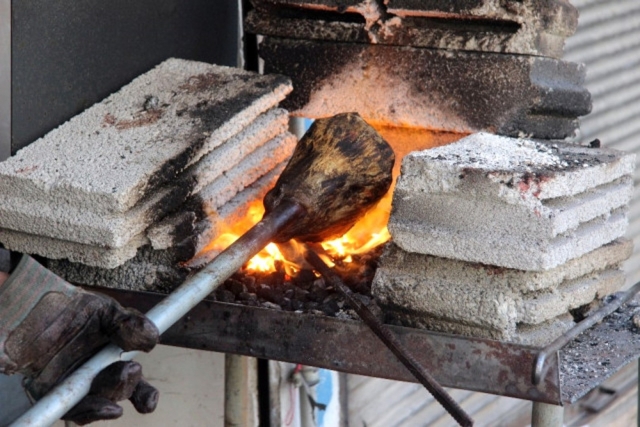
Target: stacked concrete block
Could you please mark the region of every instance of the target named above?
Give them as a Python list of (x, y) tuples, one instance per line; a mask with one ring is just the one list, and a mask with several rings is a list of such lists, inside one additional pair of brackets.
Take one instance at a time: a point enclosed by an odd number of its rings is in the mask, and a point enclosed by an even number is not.
[(573, 136), (578, 126), (577, 118), (588, 113), (591, 107), (590, 95), (583, 85), (585, 72), (581, 65), (560, 61), (564, 39), (574, 32), (577, 24), (577, 11), (566, 1), (531, 0), (508, 3), (495, 0), (453, 2), (437, 1), (428, 3), (409, 0), (381, 2), (372, 1), (298, 0), (255, 0), (256, 9), (247, 19), (248, 30), (266, 36), (260, 48), (266, 72), (285, 73), (292, 78), (295, 90), (283, 105), (295, 115), (318, 118), (346, 111), (357, 111), (369, 122), (395, 126), (404, 126), (463, 133), (486, 131), (511, 136), (529, 135), (537, 138), (558, 139)]
[(169, 216), (149, 228), (146, 232), (147, 242), (135, 252), (133, 257), (110, 268), (95, 267), (93, 263), (63, 259), (49, 259), (47, 266), (54, 272), (72, 283), (139, 291), (170, 291), (183, 282), (192, 269), (200, 268), (216, 254), (205, 250), (207, 245), (237, 222), (246, 218), (252, 202), (262, 199), (266, 193), (275, 183), (286, 162), (283, 163), (251, 185), (246, 188), (225, 204), (214, 214), (206, 215), (200, 210), (191, 211), (187, 208), (178, 213)]
[(472, 51), (537, 55), (558, 58), (562, 55), (564, 40), (576, 31), (578, 12), (568, 1), (528, 0), (509, 4), (496, 0), (474, 1), (432, 1), (428, 3), (412, 0), (392, 0), (381, 2), (370, 0), (359, 1), (313, 0), (253, 0), (256, 9), (249, 13), (246, 24), (248, 31), (279, 37), (310, 40), (399, 45)]
[(633, 191), (632, 173), (636, 156), (617, 151), (553, 142), (511, 138), (479, 133), (462, 139), (454, 144), (410, 154), (403, 159), (402, 172), (394, 193), (393, 214), (389, 223), (389, 229), (398, 245), (408, 251), (526, 270), (550, 269), (590, 251), (623, 235), (627, 226), (626, 208)]
[(183, 219), (171, 232), (185, 239), (198, 230), (188, 224), (204, 221), (204, 212), (215, 215), (239, 193), (256, 182), (269, 183), (261, 179), (290, 157), (297, 139), (288, 132), (288, 113), (276, 106), (292, 89), (289, 79), (278, 75), (263, 76), (237, 69), (171, 58), (136, 79), (116, 93), (77, 116), (0, 164), (0, 242), (10, 249), (57, 259), (62, 258), (102, 268), (113, 268), (134, 257), (139, 247), (150, 243), (148, 230), (169, 215)]
[(405, 324), (443, 332), (455, 333), (534, 345), (544, 345), (551, 337), (559, 335), (574, 325), (574, 320), (569, 312), (620, 289), (626, 279), (619, 267), (631, 254), (633, 245), (629, 240), (619, 239), (555, 268), (544, 271), (526, 271), (408, 252), (393, 244), (387, 247), (376, 274), (373, 291), (379, 302)]
[(410, 154), (404, 158), (394, 194), (389, 230), (393, 238), (374, 280), (373, 293), (387, 309), (406, 324), (443, 331), (537, 345), (543, 345), (574, 324), (569, 312), (622, 288), (625, 279), (619, 265), (631, 255), (631, 243), (621, 239), (627, 226), (626, 210), (632, 194), (635, 156), (612, 150), (554, 142), (512, 138), (478, 133), (449, 145)]

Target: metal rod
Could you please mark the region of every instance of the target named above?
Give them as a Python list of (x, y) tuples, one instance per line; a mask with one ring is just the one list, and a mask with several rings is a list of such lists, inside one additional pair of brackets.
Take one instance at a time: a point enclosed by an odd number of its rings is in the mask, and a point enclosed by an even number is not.
[(640, 292), (640, 282), (638, 282), (624, 294), (621, 296), (613, 295), (614, 299), (580, 322), (574, 327), (559, 337), (540, 351), (534, 360), (534, 367), (532, 377), (533, 384), (539, 384), (543, 377), (546, 371), (546, 359), (549, 355), (558, 351), (580, 334), (588, 329), (612, 313), (633, 297)]
[[(188, 279), (145, 315), (157, 326), (161, 333), (165, 331), (187, 313), (241, 267), (245, 262), (258, 252), (267, 244), (285, 227), (304, 213), (304, 208), (296, 203), (283, 201), (279, 206), (219, 255), (202, 270)], [(115, 345), (111, 344), (99, 352), (56, 387), (11, 425), (13, 427), (43, 427), (51, 425), (59, 419), (83, 398), (89, 392), (92, 380), (103, 369), (114, 362), (131, 360), (141, 352), (125, 352)]]
[(532, 416), (531, 427), (563, 427), (564, 409), (562, 406), (553, 405), (545, 403), (534, 402), (532, 406)]
[(325, 263), (314, 251), (306, 246), (305, 257), (310, 264), (333, 286), (343, 294), (349, 304), (376, 335), (392, 352), (414, 376), (433, 396), (454, 419), (462, 426), (473, 426), (473, 420), (444, 389), (409, 352), (397, 338), (372, 312), (363, 301), (359, 299)]

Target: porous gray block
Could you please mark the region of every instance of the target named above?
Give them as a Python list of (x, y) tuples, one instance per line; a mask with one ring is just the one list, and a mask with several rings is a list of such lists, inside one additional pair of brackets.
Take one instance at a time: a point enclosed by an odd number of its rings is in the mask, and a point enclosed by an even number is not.
[[(35, 202), (51, 211), (51, 216), (64, 216), (64, 212), (71, 208), (76, 211), (83, 209), (99, 213), (121, 213), (129, 210), (140, 201), (204, 155), (245, 128), (257, 117), (281, 101), (292, 88), (288, 78), (275, 75), (264, 76), (238, 69), (184, 60), (169, 59), (136, 79), (116, 93), (78, 115), (0, 164), (0, 202), (4, 205), (8, 202), (22, 201)], [(0, 215), (0, 227), (13, 228), (3, 222)]]
[(618, 268), (631, 254), (633, 245), (630, 241), (621, 239), (547, 272), (531, 272), (509, 269), (406, 252), (391, 243), (386, 249), (372, 284), (372, 294), (386, 310), (402, 318), (403, 322), (414, 326), (436, 324), (449, 325), (448, 332), (485, 336), (497, 339), (511, 340), (520, 328), (544, 323), (585, 304), (619, 290), (624, 284), (624, 273)]
[(201, 217), (205, 210), (201, 207), (188, 212), (168, 217), (160, 222), (152, 226), (145, 232), (154, 250), (169, 249), (184, 240), (185, 234), (181, 229), (191, 226), (195, 238), (194, 243), (194, 253), (200, 252), (208, 243), (212, 241), (225, 231), (230, 229), (232, 225), (246, 216), (249, 210), (251, 203), (262, 200), (267, 191), (272, 188), (287, 162), (282, 162), (271, 171), (240, 192), (228, 202), (211, 214)]
[[(191, 223), (186, 219), (174, 225), (173, 229), (164, 231), (173, 233), (172, 246), (183, 243), (180, 249), (184, 261), (194, 255), (204, 244), (204, 239), (211, 238), (227, 223), (227, 214), (231, 215), (235, 209), (222, 209), (224, 205), (245, 188), (251, 186), (263, 176), (280, 169), (280, 163), (290, 156), (296, 143), (296, 138), (288, 132), (275, 138), (249, 155), (235, 167), (217, 179), (202, 191), (203, 195), (194, 195), (181, 209), (179, 215), (192, 213), (194, 220), (198, 217), (193, 212), (209, 212), (215, 220), (211, 220), (205, 223)], [(121, 245), (116, 247), (107, 247), (85, 244), (24, 233), (6, 229), (0, 229), (0, 240), (8, 248), (18, 252), (41, 255), (50, 259), (66, 259), (91, 266), (108, 269), (117, 267), (135, 256), (140, 246), (150, 243), (144, 232), (146, 224), (138, 222), (135, 225), (141, 228), (140, 233), (132, 237)], [(264, 187), (271, 181), (260, 181), (252, 190), (265, 192), (269, 189)], [(199, 233), (204, 233), (203, 237), (197, 238)], [(180, 240), (175, 233), (182, 234)], [(188, 242), (182, 242), (188, 238), (192, 239)]]
[(108, 269), (117, 267), (135, 256), (139, 247), (149, 243), (143, 232), (135, 236), (126, 244), (118, 248), (110, 248), (73, 242), (19, 232), (7, 229), (0, 229), (0, 240), (10, 250), (22, 253), (44, 256), (50, 259), (69, 259), (75, 262)]
[[(256, 9), (250, 12), (245, 23), (246, 31), (264, 35), (311, 40), (323, 40), (403, 46), (414, 46), (458, 50), (525, 54), (561, 58), (565, 38), (573, 34), (577, 26), (578, 16), (577, 10), (566, 1), (530, 0), (511, 4), (507, 7), (498, 0), (463, 2), (442, 1), (425, 3), (420, 1), (387, 1), (383, 3), (371, 0), (348, 2), (341, 1), (287, 0), (253, 0)], [(335, 12), (332, 18), (326, 11)]]
[(230, 170), (205, 187), (197, 194), (192, 197), (188, 204), (201, 207), (205, 214), (216, 214), (217, 210), (230, 200), (233, 196), (284, 161), (289, 159), (297, 143), (297, 138), (289, 133), (285, 133), (259, 148), (255, 152), (248, 156), (236, 167)]
[(151, 290), (159, 292), (170, 292), (185, 281), (191, 270), (179, 266), (177, 262), (179, 258), (173, 249), (158, 251), (153, 250), (150, 246), (142, 246), (136, 256), (122, 265), (112, 269), (107, 269), (89, 266), (84, 264), (71, 262), (67, 260), (48, 260), (45, 265), (57, 275), (73, 284), (139, 291)]
[(418, 318), (409, 313), (403, 313), (397, 312), (393, 315), (402, 325), (445, 333), (510, 342), (537, 347), (544, 347), (576, 325), (571, 314), (567, 313), (550, 320), (537, 325), (517, 325), (515, 330), (508, 333), (460, 323), (424, 316)]
[(632, 174), (636, 156), (612, 150), (541, 141), (521, 140), (479, 133), (446, 146), (409, 154), (403, 159), (402, 172), (395, 188), (389, 230), (396, 244), (408, 251), (525, 270), (540, 270), (549, 269), (588, 252), (623, 235), (627, 226), (626, 207), (633, 191)]
[(87, 265), (80, 262), (71, 262), (66, 259), (51, 259), (47, 261), (47, 266), (58, 275), (73, 283), (78, 284), (141, 291), (145, 290), (165, 292), (169, 292), (184, 281), (192, 269), (199, 269), (209, 260), (212, 254), (205, 254), (189, 264), (189, 268), (183, 266), (183, 262), (188, 260), (222, 232), (226, 231), (234, 223), (245, 216), (250, 202), (261, 199), (273, 185), (287, 162), (283, 162), (272, 171), (241, 192), (218, 210), (217, 214), (204, 220), (197, 224), (191, 239), (176, 235), (161, 235), (169, 229), (158, 226), (155, 238), (160, 238), (159, 244), (170, 242), (170, 246), (155, 249), (149, 245), (141, 246), (133, 258), (114, 268)]
[(265, 71), (269, 73), (285, 73), (293, 79), (294, 91), (281, 105), (296, 116), (322, 118), (346, 111), (357, 111), (367, 122), (385, 125), (414, 127), (461, 133), (484, 131), (511, 136), (527, 135), (545, 139), (563, 139), (573, 135), (578, 127), (577, 118), (588, 113), (591, 108), (590, 94), (583, 86), (585, 70), (582, 65), (541, 57), (421, 48), (322, 41), (322, 42), (266, 37), (260, 46), (260, 53), (265, 61)]
[[(407, 252), (392, 243), (386, 248), (378, 269), (385, 271), (390, 275), (394, 273), (411, 275), (415, 277), (425, 276), (424, 286), (428, 286), (428, 279), (456, 287), (467, 285), (484, 289), (521, 294), (529, 294), (551, 289), (556, 289), (563, 283), (572, 281), (593, 272), (619, 267), (623, 261), (631, 256), (633, 249), (633, 241), (621, 237), (580, 257), (569, 261), (553, 269), (545, 271), (526, 271), (427, 255)], [(372, 290), (375, 295), (383, 289), (376, 279)], [(393, 292), (392, 287), (384, 292)]]
[(229, 171), (248, 155), (258, 149), (266, 143), (281, 135), (287, 134), (289, 120), (288, 111), (281, 109), (273, 109), (260, 116), (238, 135), (220, 146), (204, 157), (193, 168), (193, 175), (197, 177), (197, 182), (192, 192), (196, 194), (224, 173)]
[[(143, 200), (127, 212), (107, 214), (93, 211), (70, 208), (63, 210), (36, 199), (31, 200), (6, 197), (6, 203), (0, 206), (0, 224), (3, 228), (30, 234), (50, 237), (56, 239), (111, 248), (119, 248), (127, 244), (134, 236), (139, 234), (152, 224), (179, 207), (196, 189), (206, 193), (208, 187), (224, 190), (217, 199), (227, 201), (244, 186), (249, 184), (272, 168), (291, 153), (295, 144), (294, 137), (288, 132), (282, 133), (264, 145), (263, 138), (272, 134), (281, 127), (284, 116), (281, 110), (275, 112), (275, 121), (269, 121), (264, 135), (257, 128), (250, 126), (222, 146), (215, 149), (176, 178), (171, 184), (158, 189), (155, 194)], [(239, 156), (246, 154), (248, 148), (263, 144), (243, 159)], [(243, 184), (232, 184), (229, 179), (240, 179)], [(239, 176), (249, 170), (253, 171), (250, 176)], [(224, 156), (217, 155), (220, 148), (224, 151)], [(267, 121), (257, 121), (262, 127)], [(235, 168), (241, 168), (234, 172), (230, 172)], [(263, 159), (265, 164), (258, 165)], [(270, 150), (274, 152), (272, 157)]]

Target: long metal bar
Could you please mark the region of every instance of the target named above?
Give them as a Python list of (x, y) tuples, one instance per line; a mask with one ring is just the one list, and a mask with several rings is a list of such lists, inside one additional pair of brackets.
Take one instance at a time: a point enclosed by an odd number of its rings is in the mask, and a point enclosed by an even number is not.
[(462, 426), (466, 427), (473, 426), (473, 420), (435, 379), (413, 356), (406, 348), (382, 322), (376, 318), (367, 305), (360, 301), (352, 291), (345, 285), (337, 274), (331, 270), (319, 256), (308, 247), (306, 247), (305, 258), (321, 275), (345, 297), (348, 303), (379, 338), (403, 364), (411, 373), (433, 396), (452, 417)]
[[(276, 236), (277, 232), (304, 213), (304, 208), (296, 204), (283, 202), (278, 208), (247, 232), (202, 270), (191, 277), (147, 313), (147, 317), (157, 326), (161, 333), (165, 331), (187, 313), (235, 272), (240, 269), (245, 262), (258, 252)], [(89, 392), (92, 380), (103, 369), (114, 362), (132, 360), (139, 352), (126, 352), (114, 345), (109, 345), (87, 362), (51, 391), (27, 412), (12, 424), (13, 427), (42, 426), (49, 426), (59, 419)]]
[(11, 0), (0, 0), (0, 162), (11, 156), (11, 123), (12, 119), (11, 110), (11, 104), (12, 100), (11, 93), (11, 69), (12, 65), (11, 32), (12, 13), (11, 12)]
[(614, 296), (615, 299), (606, 304), (594, 313), (591, 314), (577, 325), (562, 335), (541, 350), (534, 361), (534, 365), (532, 382), (538, 385), (544, 376), (546, 365), (546, 361), (549, 355), (557, 353), (558, 351), (579, 335), (612, 313), (640, 292), (640, 282), (638, 282), (624, 294), (621, 296)]

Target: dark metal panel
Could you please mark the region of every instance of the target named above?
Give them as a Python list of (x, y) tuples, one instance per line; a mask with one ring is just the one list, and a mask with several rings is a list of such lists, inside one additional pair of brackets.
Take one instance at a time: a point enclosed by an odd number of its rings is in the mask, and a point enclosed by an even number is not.
[[(288, 312), (208, 301), (203, 301), (161, 337), (164, 344), (236, 354), (303, 364), (356, 374), (412, 382), (416, 380), (362, 322), (321, 316)], [(557, 357), (553, 356), (546, 375), (540, 385), (536, 386), (531, 383), (532, 362), (539, 349), (525, 346), (437, 333), (417, 329), (389, 326), (411, 352), (442, 385), (556, 404), (560, 403), (560, 393)], [(123, 304), (146, 312), (163, 297), (157, 294), (127, 291), (99, 289), (118, 299)]]
[(11, 152), (11, 0), (0, 0), (0, 162), (10, 156)]
[(111, 1), (87, 0), (83, 1), (65, 0), (53, 1), (39, 0), (13, 1), (12, 68), (13, 109), (12, 152), (16, 151), (103, 98), (168, 57), (177, 57), (233, 66), (237, 65), (238, 0), (117, 0)]

